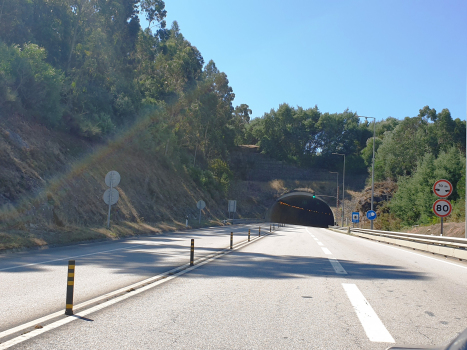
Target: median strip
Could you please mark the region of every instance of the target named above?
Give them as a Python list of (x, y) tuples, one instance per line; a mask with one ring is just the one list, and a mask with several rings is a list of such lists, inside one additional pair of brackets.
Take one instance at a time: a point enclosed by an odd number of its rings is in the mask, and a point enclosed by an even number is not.
[[(269, 234), (254, 238), (249, 242), (246, 240), (236, 244), (231, 248), (226, 248), (219, 251), (202, 257), (194, 261), (194, 267), (188, 263), (158, 275), (133, 284), (74, 306), (74, 310), (82, 310), (78, 312), (74, 312), (74, 316), (69, 316), (53, 322), (57, 318), (63, 317), (64, 312), (60, 311), (23, 324), (0, 333), (0, 339), (22, 332), (23, 334), (0, 344), (0, 350), (6, 349), (27, 340), (80, 318), (114, 304), (166, 282), (206, 264), (231, 252), (235, 251), (255, 242), (269, 235)], [(86, 310), (81, 309), (97, 304)], [(51, 322), (53, 323), (43, 326), (41, 324)], [(41, 325), (41, 328), (35, 326)], [(127, 292), (131, 290), (131, 294)]]

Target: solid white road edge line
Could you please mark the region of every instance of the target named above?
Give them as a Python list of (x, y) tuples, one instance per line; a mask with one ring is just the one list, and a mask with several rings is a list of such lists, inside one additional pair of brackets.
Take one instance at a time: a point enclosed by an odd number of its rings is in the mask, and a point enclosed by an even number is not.
[(324, 248), (326, 247), (321, 247), (321, 248), (325, 254), (332, 255), (332, 253), (328, 250), (330, 249)]
[[(382, 244), (387, 247), (388, 247), (402, 251), (413, 254), (423, 257), (441, 262), (459, 267), (467, 270), (467, 266), (465, 266), (446, 261), (442, 260), (441, 261), (442, 257), (437, 258), (428, 256), (421, 254), (408, 250), (409, 248), (404, 249), (397, 247), (392, 244), (388, 244), (383, 242), (380, 242), (375, 240), (371, 240), (367, 239), (368, 242), (372, 242), (380, 244)], [(363, 237), (353, 236), (349, 236), (351, 237), (358, 238), (356, 239), (361, 238)], [(338, 232), (336, 232), (328, 229), (324, 229), (322, 230), (327, 230), (336, 233)], [(431, 252), (426, 252), (427, 254)]]
[(337, 259), (332, 258), (328, 258), (332, 266), (337, 274), (347, 274), (346, 270), (344, 269)]
[(315, 237), (314, 234), (309, 231), (307, 227), (304, 227), (306, 231), (307, 232), (313, 237)]
[(128, 250), (132, 249), (136, 247), (146, 245), (144, 244), (139, 244), (131, 247), (113, 249), (111, 250), (102, 251), (86, 254), (75, 256), (44, 261), (40, 262), (21, 265), (14, 266), (0, 269), (0, 271), (4, 271), (7, 270), (20, 268), (32, 266), (44, 264), (52, 262), (67, 260), (74, 259), (81, 257), (89, 256), (99, 254), (104, 254), (110, 252), (122, 250)]
[[(127, 247), (119, 248), (108, 250), (95, 252), (87, 254), (56, 259), (45, 261), (20, 265), (13, 266), (5, 268), (1, 268), (0, 271), (4, 271), (14, 269), (32, 266), (44, 264), (52, 262), (67, 260), (83, 257), (101, 254), (105, 254), (111, 252), (122, 250), (128, 250), (130, 251), (136, 247), (143, 246), (150, 248), (162, 245), (167, 245), (172, 244), (172, 242), (164, 243), (154, 242), (157, 244), (146, 244), (148, 243), (134, 245), (131, 247)], [(243, 226), (249, 227), (249, 224)], [(175, 240), (180, 241), (180, 238)], [(137, 250), (143, 250), (142, 248)]]
[[(203, 263), (192, 267), (182, 271), (178, 273), (168, 277), (162, 280), (141, 288), (130, 293), (121, 296), (88, 309), (75, 314), (74, 316), (68, 316), (68, 317), (45, 326), (43, 328), (35, 330), (0, 344), (0, 349), (6, 349), (12, 346), (37, 336), (41, 334), (54, 329), (78, 319), (80, 319), (75, 316), (84, 317), (91, 313), (112, 305), (133, 296), (145, 291), (158, 285), (171, 280), (174, 278), (192, 270), (194, 268), (203, 265)], [(63, 315), (63, 312), (59, 313)]]
[(375, 342), (380, 342), (395, 343), (393, 338), (379, 318), (371, 306), (355, 284), (341, 283), (358, 317), (364, 329), (364, 330), (370, 341)]
[[(265, 235), (252, 240), (251, 242), (245, 241), (237, 243), (237, 247), (233, 247), (233, 249), (226, 248), (219, 253), (210, 258), (200, 262), (191, 267), (185, 269), (170, 276), (133, 291), (115, 298), (111, 300), (95, 306), (89, 309), (78, 312), (73, 316), (69, 316), (61, 320), (54, 322), (39, 329), (36, 329), (0, 344), (0, 350), (8, 349), (10, 347), (35, 337), (41, 334), (59, 327), (92, 313), (119, 302), (169, 281), (179, 276), (191, 271), (231, 252), (242, 248), (249, 243), (254, 242), (267, 236)], [(23, 329), (30, 324), (30, 326), (36, 325), (42, 320), (44, 321), (57, 316), (61, 316), (65, 313), (61, 311), (54, 314), (49, 315), (42, 318), (0, 333), (0, 338), (13, 333), (12, 331), (18, 328)], [(135, 284), (133, 285), (139, 285), (144, 282), (148, 283), (148, 281), (170, 273), (173, 271), (182, 268), (178, 267), (165, 273)], [(95, 299), (102, 299), (106, 296), (117, 293), (119, 291), (115, 291)], [(94, 301), (92, 300), (81, 304), (78, 306), (82, 306), (87, 303), (89, 304)], [(127, 289), (132, 287), (128, 286), (122, 289), (128, 290)], [(181, 267), (188, 265), (186, 264)]]

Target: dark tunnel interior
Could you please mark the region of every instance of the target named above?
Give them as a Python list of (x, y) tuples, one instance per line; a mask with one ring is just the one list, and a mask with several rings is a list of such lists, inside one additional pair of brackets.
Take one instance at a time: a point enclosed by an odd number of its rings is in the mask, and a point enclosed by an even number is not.
[(326, 228), (330, 225), (334, 225), (334, 216), (332, 211), (328, 204), (317, 198), (313, 198), (312, 194), (302, 193), (290, 193), (279, 198), (270, 209), (267, 216), (267, 219), (273, 222), (301, 225), (305, 226), (322, 227)]

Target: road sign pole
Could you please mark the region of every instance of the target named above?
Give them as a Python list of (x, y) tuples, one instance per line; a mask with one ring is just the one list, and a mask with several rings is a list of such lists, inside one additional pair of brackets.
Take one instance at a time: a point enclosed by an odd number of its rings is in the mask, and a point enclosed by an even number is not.
[(443, 219), (445, 218), (441, 217), (441, 236), (443, 236)]
[(110, 194), (109, 201), (108, 216), (107, 227), (110, 228), (110, 215), (111, 211), (112, 195), (112, 188), (113, 182), (111, 179)]
[[(372, 184), (371, 203), (371, 210), (375, 210), (373, 209), (374, 195), (374, 172), (375, 154), (375, 118), (373, 118), (374, 127), (373, 144), (373, 148), (372, 167)], [(373, 219), (371, 222), (371, 228), (369, 229), (373, 230)]]
[(200, 209), (199, 216), (199, 225), (201, 220), (202, 209)]

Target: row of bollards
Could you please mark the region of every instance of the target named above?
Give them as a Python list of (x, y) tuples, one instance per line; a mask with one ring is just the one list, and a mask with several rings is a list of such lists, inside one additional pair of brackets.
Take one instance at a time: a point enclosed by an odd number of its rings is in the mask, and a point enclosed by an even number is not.
[[(74, 287), (75, 265), (75, 260), (69, 260), (68, 264), (67, 285), (66, 300), (66, 304), (65, 315), (73, 315), (73, 301)], [(194, 266), (194, 239), (191, 239), (190, 254), (190, 266)], [(230, 237), (230, 249), (233, 249), (233, 232), (231, 232)], [(275, 229), (275, 223), (270, 226), (270, 231)], [(258, 237), (261, 237), (261, 227), (259, 227), (258, 232)], [(250, 237), (251, 233), (249, 228), (248, 233), (248, 242), (250, 242)], [(285, 226), (285, 224), (277, 224), (277, 228)]]

